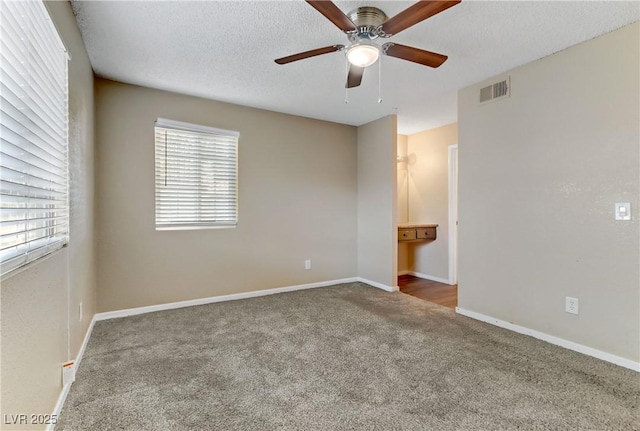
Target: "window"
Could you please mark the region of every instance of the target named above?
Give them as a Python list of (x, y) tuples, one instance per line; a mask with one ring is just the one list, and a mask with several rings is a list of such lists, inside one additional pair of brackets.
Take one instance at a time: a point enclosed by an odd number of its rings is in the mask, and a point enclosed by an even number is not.
[(0, 6), (1, 21), (0, 107), (0, 273), (4, 274), (67, 244), (69, 211), (68, 196), (68, 111), (67, 54), (43, 2), (1, 2)]
[(237, 150), (239, 133), (235, 132), (163, 119), (157, 119), (155, 126), (155, 198), (156, 230), (213, 228), (218, 227), (234, 227), (237, 222)]

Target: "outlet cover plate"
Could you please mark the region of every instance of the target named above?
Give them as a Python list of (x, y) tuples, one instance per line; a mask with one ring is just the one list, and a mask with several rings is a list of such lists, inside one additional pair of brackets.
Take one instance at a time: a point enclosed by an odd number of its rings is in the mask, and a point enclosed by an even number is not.
[(567, 313), (579, 315), (579, 302), (578, 298), (568, 297), (566, 297), (565, 306), (565, 310)]
[(630, 203), (626, 202), (628, 203), (616, 203), (615, 206), (615, 220), (626, 221), (632, 220), (631, 219), (631, 207)]

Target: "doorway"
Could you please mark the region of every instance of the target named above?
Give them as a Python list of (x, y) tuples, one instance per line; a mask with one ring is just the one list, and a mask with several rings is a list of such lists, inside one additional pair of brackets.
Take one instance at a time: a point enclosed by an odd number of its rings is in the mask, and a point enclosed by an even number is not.
[[(414, 158), (417, 163), (423, 160), (433, 163), (433, 159), (438, 161), (440, 176), (432, 178), (438, 181), (430, 184), (440, 184), (435, 191), (441, 197), (435, 199), (439, 204), (440, 212), (434, 211), (435, 217), (426, 221), (432, 221), (440, 224), (439, 229), (446, 229), (441, 234), (446, 243), (439, 251), (440, 255), (434, 254), (436, 259), (441, 255), (440, 274), (421, 270), (414, 267), (413, 254), (410, 249), (403, 251), (399, 246), (400, 256), (407, 261), (407, 270), (399, 272), (398, 285), (401, 292), (453, 309), (457, 306), (458, 294), (457, 278), (458, 210), (458, 144), (444, 146), (440, 146), (439, 155), (433, 154), (429, 157)], [(421, 179), (420, 174), (412, 175), (407, 171), (402, 179), (410, 178), (412, 186)], [(412, 218), (407, 208), (406, 212), (407, 218)], [(409, 194), (407, 190), (406, 202), (408, 206)], [(412, 244), (405, 244), (405, 249)], [(413, 193), (414, 197), (421, 194)], [(429, 192), (434, 192), (433, 187)], [(423, 172), (426, 166), (422, 166)]]

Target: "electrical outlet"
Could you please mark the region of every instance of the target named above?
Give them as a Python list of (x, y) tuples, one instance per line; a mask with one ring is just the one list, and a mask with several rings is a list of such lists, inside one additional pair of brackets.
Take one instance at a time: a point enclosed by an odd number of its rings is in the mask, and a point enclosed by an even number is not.
[(83, 317), (83, 303), (81, 302), (78, 307), (78, 320), (81, 321), (82, 321)]
[(311, 260), (305, 260), (305, 270), (310, 270), (311, 268)]
[(567, 313), (574, 314), (579, 314), (579, 302), (578, 298), (568, 297), (566, 297), (565, 304), (565, 310)]

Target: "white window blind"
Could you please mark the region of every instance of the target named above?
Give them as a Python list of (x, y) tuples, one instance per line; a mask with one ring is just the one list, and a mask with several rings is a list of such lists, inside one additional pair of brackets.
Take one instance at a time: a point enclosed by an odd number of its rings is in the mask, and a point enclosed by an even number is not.
[(68, 55), (44, 5), (41, 1), (1, 1), (0, 6), (1, 31), (0, 94), (0, 266), (3, 274), (63, 246), (68, 240), (68, 169), (67, 165), (68, 133), (68, 94), (67, 71)]
[(237, 222), (237, 164), (238, 132), (225, 130), (159, 118), (155, 125), (155, 210), (157, 230), (210, 228), (215, 227), (234, 227)]

